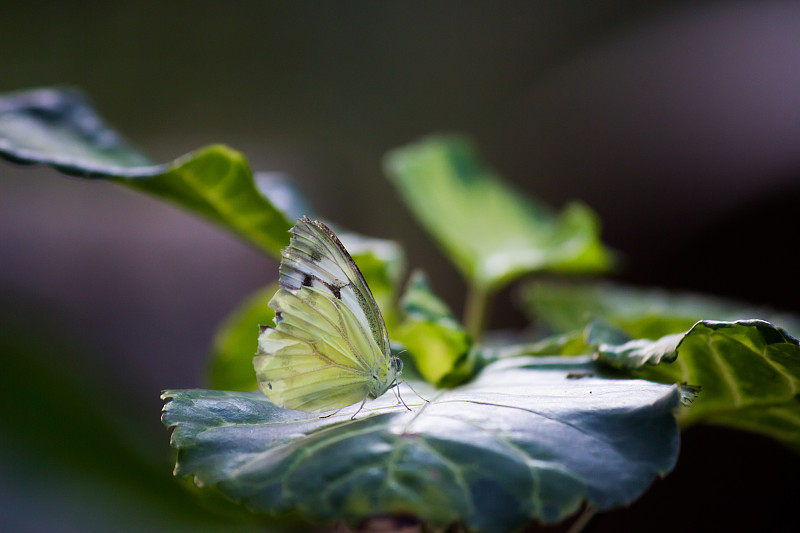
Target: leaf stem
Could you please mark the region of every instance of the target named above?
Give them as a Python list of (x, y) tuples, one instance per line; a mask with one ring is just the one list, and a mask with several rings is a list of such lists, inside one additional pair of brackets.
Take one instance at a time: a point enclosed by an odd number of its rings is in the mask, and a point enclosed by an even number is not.
[(491, 295), (490, 291), (485, 287), (477, 285), (470, 285), (467, 294), (464, 311), (464, 324), (468, 333), (472, 336), (473, 340), (479, 340), (482, 336), (486, 320), (486, 315), (490, 301)]
[(591, 506), (587, 506), (572, 525), (566, 533), (578, 533), (583, 532), (597, 512), (597, 510)]

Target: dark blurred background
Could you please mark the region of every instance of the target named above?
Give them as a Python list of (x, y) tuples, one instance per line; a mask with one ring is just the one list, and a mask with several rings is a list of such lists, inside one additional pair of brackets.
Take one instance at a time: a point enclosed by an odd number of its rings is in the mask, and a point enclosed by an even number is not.
[[(619, 281), (718, 294), (798, 312), (795, 256), (800, 175), (800, 2), (724, 2), (358, 2), (228, 3), (150, 2), (89, 4), (5, 2), (0, 10), (0, 92), (62, 84), (81, 87), (111, 124), (159, 162), (210, 143), (223, 142), (246, 153), (253, 168), (290, 174), (326, 217), (358, 232), (398, 240), (406, 246), (410, 265), (428, 269), (434, 286), (457, 311), (462, 307), (463, 283), (403, 207), (380, 171), (383, 152), (437, 130), (472, 134), (493, 166), (515, 185), (557, 207), (580, 198), (599, 213), (605, 241), (624, 255)], [(79, 422), (48, 433), (39, 427), (65, 421), (67, 400), (43, 385), (45, 373), (70, 377), (84, 408), (112, 411), (131, 453), (156, 476), (170, 474), (168, 435), (159, 422), (160, 390), (203, 386), (207, 352), (217, 324), (249, 293), (277, 277), (277, 265), (219, 229), (156, 200), (111, 185), (66, 178), (51, 170), (0, 163), (0, 315), (7, 333), (26, 338), (41, 372), (15, 368), (19, 346), (3, 345), (4, 417), (18, 423), (0, 435), (0, 529), (11, 531), (103, 531), (110, 522), (85, 520), (100, 507), (130, 530), (156, 530), (168, 524), (123, 513), (124, 492), (109, 503), (100, 481), (82, 497), (73, 487), (96, 457), (86, 451)], [(770, 441), (729, 431), (698, 429), (688, 432), (679, 469), (629, 510), (598, 518), (598, 526), (642, 529), (635, 520), (661, 509), (651, 531), (724, 522), (728, 531), (780, 530), (776, 517), (790, 513), (800, 471), (797, 458)], [(507, 290), (496, 301), (492, 327), (521, 327), (525, 323)], [(12, 468), (26, 452), (35, 463), (42, 454), (76, 448), (51, 466)], [(111, 441), (102, 468), (126, 468)], [(699, 495), (691, 483), (711, 479)], [(33, 414), (50, 412), (53, 419), (35, 420)]]

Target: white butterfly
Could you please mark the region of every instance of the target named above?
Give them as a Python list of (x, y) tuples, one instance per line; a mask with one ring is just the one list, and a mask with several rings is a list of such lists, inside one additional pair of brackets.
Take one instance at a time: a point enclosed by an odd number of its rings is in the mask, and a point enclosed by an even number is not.
[(293, 235), (289, 247), (283, 250), (279, 279), (280, 287), (269, 304), (275, 311), (275, 327), (261, 326), (258, 349), (254, 362), (260, 390), (279, 407), (315, 412), (340, 408), (381, 395), (394, 385), (402, 370), (402, 359), (391, 355), (387, 331), (382, 315), (364, 278), (349, 254), (331, 229), (321, 222), (302, 217), (290, 231)]

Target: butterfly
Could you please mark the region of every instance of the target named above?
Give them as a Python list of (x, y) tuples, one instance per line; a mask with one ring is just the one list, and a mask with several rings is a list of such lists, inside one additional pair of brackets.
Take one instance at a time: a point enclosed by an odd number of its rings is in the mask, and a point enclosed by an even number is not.
[(261, 326), (254, 365), (260, 390), (275, 404), (281, 407), (311, 412), (338, 409), (361, 401), (361, 408), (368, 398), (377, 398), (395, 384), (402, 372), (403, 360), (391, 354), (387, 330), (382, 315), (366, 282), (351, 256), (331, 229), (322, 222), (302, 217), (290, 231), (292, 235), (288, 248), (283, 250), (279, 273), (279, 288), (268, 305), (275, 310), (275, 327)]

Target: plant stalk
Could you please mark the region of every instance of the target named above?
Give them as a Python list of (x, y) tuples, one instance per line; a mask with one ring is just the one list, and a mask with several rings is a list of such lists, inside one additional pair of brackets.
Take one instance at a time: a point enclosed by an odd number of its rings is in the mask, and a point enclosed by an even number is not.
[(490, 291), (486, 287), (475, 285), (470, 285), (468, 289), (465, 305), (463, 322), (467, 331), (475, 341), (479, 340), (483, 333), (485, 327), (486, 317), (491, 297)]

